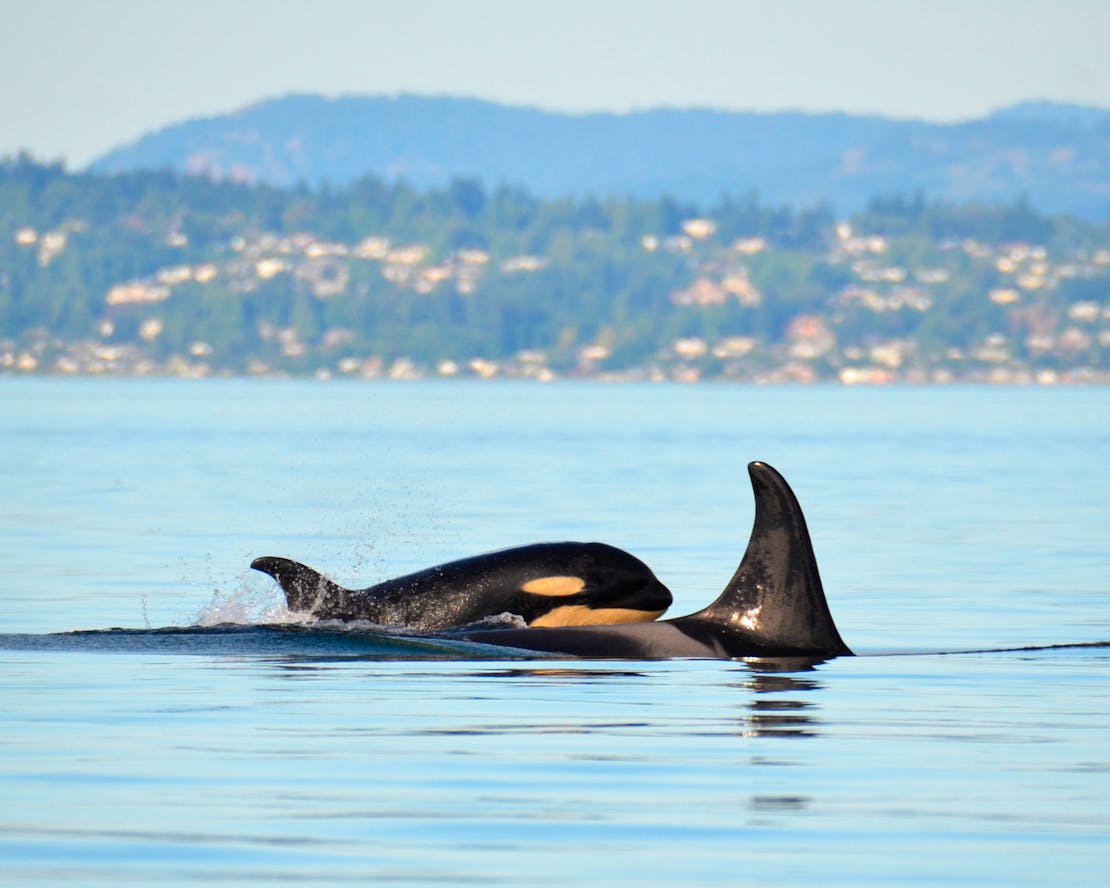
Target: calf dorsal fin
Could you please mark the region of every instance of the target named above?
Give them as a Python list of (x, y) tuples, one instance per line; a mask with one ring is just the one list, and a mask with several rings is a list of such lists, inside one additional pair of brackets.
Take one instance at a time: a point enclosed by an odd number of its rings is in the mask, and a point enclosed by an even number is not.
[(344, 601), (351, 591), (335, 583), (315, 570), (301, 563), (283, 557), (266, 556), (254, 559), (250, 567), (271, 575), (280, 585), (286, 597), (289, 610), (297, 612), (314, 612), (326, 607), (333, 607)]

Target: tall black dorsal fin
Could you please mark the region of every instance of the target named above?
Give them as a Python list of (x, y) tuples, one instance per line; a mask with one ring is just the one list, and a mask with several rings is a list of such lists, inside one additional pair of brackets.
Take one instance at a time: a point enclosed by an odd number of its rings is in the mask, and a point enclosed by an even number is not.
[(286, 597), (288, 608), (296, 612), (313, 612), (320, 609), (322, 605), (344, 601), (350, 591), (336, 584), (312, 568), (293, 560), (280, 557), (264, 556), (255, 559), (251, 564), (251, 568), (269, 574), (278, 582)]
[(748, 467), (755, 498), (755, 518), (749, 543), (739, 567), (718, 599), (692, 617), (729, 626), (768, 645), (782, 648), (842, 654), (851, 653), (837, 631), (826, 600), (803, 513), (789, 485), (777, 471), (765, 463), (751, 462)]

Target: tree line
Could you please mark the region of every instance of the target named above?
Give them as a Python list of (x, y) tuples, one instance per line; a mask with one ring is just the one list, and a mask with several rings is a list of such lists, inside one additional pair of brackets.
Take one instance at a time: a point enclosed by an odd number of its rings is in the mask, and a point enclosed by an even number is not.
[[(861, 212), (842, 220), (827, 203), (801, 207), (767, 205), (756, 193), (724, 195), (710, 206), (698, 206), (666, 196), (651, 200), (614, 196), (542, 200), (522, 188), (461, 179), (429, 190), (369, 175), (341, 188), (283, 188), (154, 172), (89, 175), (22, 155), (0, 161), (0, 338), (19, 343), (31, 337), (138, 343), (158, 358), (185, 352), (195, 342), (207, 343), (213, 364), (238, 372), (256, 357), (293, 371), (310, 371), (321, 359), (371, 355), (422, 361), (510, 358), (523, 350), (541, 350), (555, 366), (572, 367), (586, 344), (602, 344), (614, 370), (647, 362), (682, 337), (750, 337), (770, 347), (783, 342), (800, 314), (825, 317), (842, 345), (911, 337), (927, 353), (970, 347), (993, 331), (1011, 331), (1015, 308), (985, 297), (1010, 283), (1005, 274), (965, 245), (1032, 244), (1058, 264), (1110, 246), (1110, 225), (1042, 214), (1023, 200), (999, 207), (931, 202), (922, 194), (877, 197)], [(267, 244), (296, 234), (352, 246), (372, 236), (427, 251), (418, 267), (459, 266), (461, 255), (486, 256), (468, 288), (456, 276), (424, 292), (382, 274), (384, 259), (369, 261), (349, 254), (329, 261), (342, 267), (342, 289), (323, 297), (300, 255), (289, 257), (284, 273), (262, 278), (249, 267)], [(906, 304), (877, 312), (844, 302), (844, 290), (860, 284), (861, 263), (904, 269), (905, 279), (869, 284), (882, 292), (913, 286), (929, 293), (929, 311)], [(179, 281), (163, 301), (111, 306), (105, 297), (119, 283), (156, 280), (160, 270), (205, 263), (220, 269), (210, 281)], [(1081, 274), (1063, 278), (1036, 296), (1036, 304), (1058, 313), (1075, 300), (1106, 297), (1106, 278)], [(686, 305), (674, 296), (704, 280), (711, 288), (740, 275), (759, 298), (719, 298)], [(845, 221), (854, 237), (881, 236), (884, 249), (855, 256), (845, 252)], [(507, 262), (522, 255), (542, 260), (526, 271), (510, 271)], [(141, 338), (142, 323), (154, 316), (162, 326), (157, 337)], [(943, 270), (931, 283), (914, 282), (919, 269)], [(689, 235), (689, 220), (711, 220), (711, 228)], [(299, 351), (272, 332), (293, 330)]]

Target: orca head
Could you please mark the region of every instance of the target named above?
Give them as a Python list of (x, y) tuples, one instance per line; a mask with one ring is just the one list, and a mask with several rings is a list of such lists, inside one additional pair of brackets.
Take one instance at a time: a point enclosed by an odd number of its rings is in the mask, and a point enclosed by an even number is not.
[(569, 547), (573, 557), (560, 564), (557, 570), (532, 577), (521, 584), (524, 617), (531, 627), (606, 625), (654, 621), (672, 604), (673, 597), (670, 591), (643, 562), (623, 550), (601, 543), (567, 543), (555, 545)]

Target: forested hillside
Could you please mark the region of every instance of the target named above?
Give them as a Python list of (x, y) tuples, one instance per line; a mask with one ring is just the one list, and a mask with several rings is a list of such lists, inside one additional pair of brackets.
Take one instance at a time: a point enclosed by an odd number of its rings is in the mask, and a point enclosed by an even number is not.
[(525, 191), (462, 179), (429, 190), (365, 176), (341, 188), (282, 189), (155, 172), (112, 175), (77, 173), (22, 157), (0, 163), (0, 372), (173, 374), (274, 373), (411, 377), (425, 375), (780, 380), (889, 381), (1105, 379), (1110, 368), (1110, 225), (1040, 214), (1022, 200), (1001, 206), (937, 204), (911, 194), (873, 199), (865, 210), (844, 218), (823, 205), (801, 209), (767, 204), (753, 194), (697, 205), (669, 199), (541, 199)]

